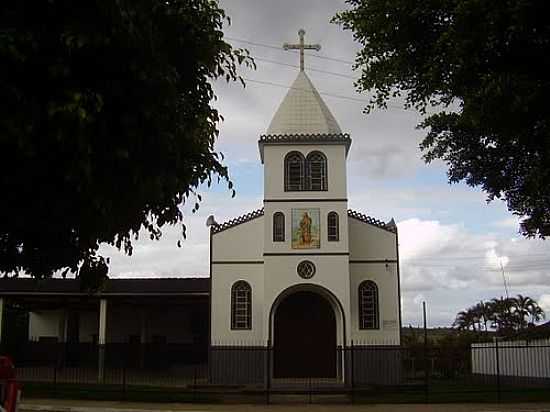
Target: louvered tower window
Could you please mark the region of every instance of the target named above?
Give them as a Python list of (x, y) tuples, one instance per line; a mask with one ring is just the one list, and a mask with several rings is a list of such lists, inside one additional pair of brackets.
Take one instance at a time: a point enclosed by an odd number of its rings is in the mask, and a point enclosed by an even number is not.
[(276, 242), (284, 242), (285, 240), (285, 217), (283, 213), (281, 212), (276, 212), (273, 216), (273, 241)]
[(305, 188), (305, 160), (302, 154), (298, 152), (290, 152), (285, 158), (285, 191), (303, 191)]
[(359, 329), (379, 329), (379, 307), (378, 290), (377, 285), (372, 281), (368, 280), (362, 282), (359, 286), (358, 292), (359, 298)]
[(328, 241), (338, 241), (339, 239), (339, 218), (337, 213), (333, 211), (334, 212), (330, 212), (327, 216), (327, 233)]
[(251, 329), (251, 286), (246, 282), (241, 280), (237, 282), (232, 286), (231, 293), (231, 329), (236, 330)]
[(327, 191), (327, 160), (324, 154), (318, 151), (310, 153), (307, 157), (307, 170), (308, 190), (315, 191)]

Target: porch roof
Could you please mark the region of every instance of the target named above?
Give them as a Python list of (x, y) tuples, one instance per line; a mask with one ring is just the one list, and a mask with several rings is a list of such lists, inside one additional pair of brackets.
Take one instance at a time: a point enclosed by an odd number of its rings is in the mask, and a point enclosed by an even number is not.
[(81, 295), (104, 296), (129, 296), (142, 295), (152, 296), (185, 295), (200, 295), (207, 296), (210, 292), (210, 277), (174, 278), (118, 278), (108, 279), (101, 291), (93, 292), (81, 290), (79, 279), (67, 279), (53, 278), (41, 280), (36, 280), (32, 278), (17, 278), (0, 278), (0, 296), (15, 295)]

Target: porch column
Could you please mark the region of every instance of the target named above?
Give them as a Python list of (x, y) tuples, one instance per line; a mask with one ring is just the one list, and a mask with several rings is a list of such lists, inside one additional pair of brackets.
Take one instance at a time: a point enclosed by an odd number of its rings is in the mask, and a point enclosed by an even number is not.
[(145, 357), (147, 338), (147, 313), (144, 307), (142, 307), (140, 313), (140, 352), (139, 357), (140, 355), (139, 364), (140, 368), (145, 368)]
[(4, 303), (4, 298), (2, 297), (0, 297), (0, 345), (1, 345), (3, 341), (2, 339), (3, 321)]
[(98, 379), (100, 382), (103, 381), (104, 375), (105, 353), (106, 336), (107, 324), (107, 300), (103, 298), (100, 301), (99, 321), (98, 342)]

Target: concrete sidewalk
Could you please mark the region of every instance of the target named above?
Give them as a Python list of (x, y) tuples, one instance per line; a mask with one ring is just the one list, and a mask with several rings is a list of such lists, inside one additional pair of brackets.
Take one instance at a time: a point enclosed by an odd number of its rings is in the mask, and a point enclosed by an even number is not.
[(18, 411), (23, 412), (177, 412), (181, 411), (192, 412), (283, 412), (338, 412), (342, 411), (357, 412), (433, 412), (437, 411), (452, 412), (550, 412), (550, 403), (494, 404), (383, 404), (344, 405), (300, 404), (268, 405), (260, 405), (234, 404), (228, 405), (222, 404), (215, 405), (164, 403), (140, 403), (100, 401), (42, 399), (30, 399), (24, 401)]

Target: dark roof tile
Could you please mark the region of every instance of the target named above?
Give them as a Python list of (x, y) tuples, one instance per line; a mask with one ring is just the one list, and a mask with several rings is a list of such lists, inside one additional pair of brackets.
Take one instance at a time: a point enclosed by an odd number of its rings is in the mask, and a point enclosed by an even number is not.
[[(103, 295), (116, 294), (179, 294), (208, 293), (210, 288), (210, 278), (206, 277), (199, 278), (115, 278), (109, 279), (99, 293)], [(39, 280), (28, 278), (19, 277), (15, 278), (5, 278), (0, 278), (0, 294), (21, 293), (68, 294), (76, 294), (87, 293), (80, 289), (80, 281), (77, 279), (66, 279), (54, 278)]]
[(368, 224), (370, 224), (390, 232), (393, 233), (397, 233), (397, 227), (395, 223), (391, 224), (387, 224), (377, 219), (372, 217), (350, 209), (348, 209), (348, 216), (356, 219)]
[(220, 224), (212, 226), (212, 232), (215, 234), (223, 231), (230, 228), (247, 222), (264, 215), (264, 210), (265, 209), (261, 208), (235, 218)]

